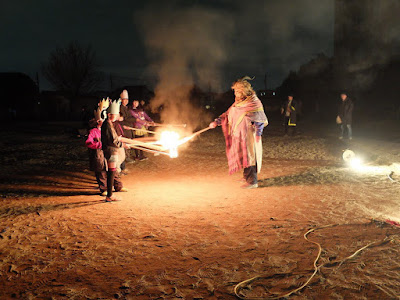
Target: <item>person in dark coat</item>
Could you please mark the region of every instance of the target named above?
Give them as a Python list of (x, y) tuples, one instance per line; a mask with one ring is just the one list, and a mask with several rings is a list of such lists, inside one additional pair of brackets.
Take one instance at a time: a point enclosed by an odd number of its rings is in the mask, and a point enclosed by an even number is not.
[(285, 135), (289, 134), (293, 136), (295, 134), (297, 123), (296, 125), (297, 117), (297, 113), (296, 109), (297, 107), (297, 103), (292, 94), (289, 94), (287, 100), (286, 100), (281, 108), (281, 114), (283, 115), (284, 129), (284, 133)]
[[(106, 116), (105, 110), (109, 107), (109, 101), (103, 99), (99, 104), (97, 109), (94, 113), (94, 118), (89, 121), (89, 126), (90, 128), (87, 140), (86, 141), (86, 145), (88, 149), (89, 159), (89, 166), (90, 170), (94, 171), (96, 179), (100, 192), (101, 196), (106, 196), (107, 186), (107, 181), (106, 162), (102, 148), (101, 137), (101, 127), (103, 123)], [(114, 189), (119, 192), (122, 188), (122, 183), (118, 180), (114, 182)]]
[(341, 134), (339, 138), (339, 139), (343, 139), (344, 137), (345, 132), (347, 129), (347, 135), (350, 140), (352, 139), (352, 117), (354, 106), (353, 102), (348, 96), (346, 92), (342, 92), (340, 96), (342, 101), (341, 102), (339, 106), (338, 115), (337, 119), (341, 129)]
[[(124, 89), (120, 95), (121, 102), (120, 111), (120, 116), (118, 120), (119, 125), (120, 124), (123, 131), (123, 136), (131, 139), (135, 138), (135, 134), (134, 130), (127, 129), (123, 126), (134, 127), (136, 120), (132, 115), (128, 106), (129, 100), (128, 91)], [(130, 152), (133, 150), (126, 149), (125, 152), (126, 158), (126, 162), (134, 162), (135, 160), (130, 157), (135, 156)], [(125, 169), (125, 161), (124, 161), (121, 167), (121, 169)]]
[(135, 135), (134, 130), (125, 129), (123, 125), (130, 127), (134, 127), (134, 126), (136, 122), (136, 118), (132, 116), (132, 115), (128, 106), (129, 102), (129, 99), (127, 90), (123, 90), (123, 91), (120, 95), (121, 102), (119, 123), (120, 123), (123, 129), (124, 137), (130, 138), (131, 139), (135, 138)]
[[(118, 135), (115, 126), (115, 124), (119, 117), (120, 109), (120, 105), (121, 101), (113, 101), (110, 105), (107, 116), (107, 118), (104, 122), (101, 128), (101, 139), (103, 152), (106, 159), (107, 165), (107, 195), (105, 201), (108, 202), (113, 201), (117, 201), (118, 199), (112, 196), (113, 192), (113, 188), (115, 181), (119, 181), (119, 174), (118, 170), (121, 164), (125, 159), (125, 154), (123, 142), (120, 139), (120, 135)], [(122, 189), (122, 181), (121, 183), (121, 191)]]

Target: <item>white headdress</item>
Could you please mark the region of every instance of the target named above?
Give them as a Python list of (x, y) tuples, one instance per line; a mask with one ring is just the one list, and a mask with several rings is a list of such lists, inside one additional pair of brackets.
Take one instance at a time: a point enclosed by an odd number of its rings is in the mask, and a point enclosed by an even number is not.
[(107, 111), (111, 114), (119, 114), (120, 112), (121, 99), (119, 99), (117, 100), (111, 101), (109, 108), (109, 111)]
[(106, 111), (110, 104), (110, 101), (108, 97), (105, 100), (104, 98), (98, 103), (98, 107), (97, 110), (94, 111), (94, 114), (96, 121), (100, 120), (104, 121), (107, 117)]
[(125, 99), (129, 99), (128, 92), (127, 90), (123, 90), (121, 94), (120, 95), (120, 99), (123, 99), (121, 100)]

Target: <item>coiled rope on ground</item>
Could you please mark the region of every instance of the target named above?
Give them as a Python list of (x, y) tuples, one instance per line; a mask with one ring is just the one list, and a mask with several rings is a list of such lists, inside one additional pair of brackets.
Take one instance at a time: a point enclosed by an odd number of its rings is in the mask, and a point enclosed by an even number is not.
[[(237, 298), (244, 300), (262, 300), (279, 299), (291, 296), (291, 295), (300, 291), (309, 284), (322, 267), (331, 267), (342, 264), (346, 261), (351, 259), (367, 248), (374, 246), (382, 245), (391, 241), (393, 241), (394, 237), (386, 237), (382, 240), (372, 242), (360, 248), (350, 255), (342, 259), (331, 262), (327, 262), (317, 266), (317, 264), (321, 256), (322, 250), (322, 246), (317, 242), (308, 239), (308, 235), (314, 231), (326, 228), (339, 226), (344, 224), (329, 224), (331, 225), (322, 226), (310, 229), (303, 235), (304, 239), (309, 242), (315, 244), (318, 248), (318, 253), (313, 263), (314, 271), (304, 284), (299, 287), (288, 292), (280, 294), (275, 296), (267, 297), (244, 297), (239, 294), (241, 290), (250, 284), (258, 280), (263, 279), (269, 278), (272, 276), (265, 276), (259, 275), (243, 281), (237, 284), (234, 288), (234, 292)], [(380, 289), (391, 297), (400, 299), (400, 296), (389, 294), (386, 290)]]

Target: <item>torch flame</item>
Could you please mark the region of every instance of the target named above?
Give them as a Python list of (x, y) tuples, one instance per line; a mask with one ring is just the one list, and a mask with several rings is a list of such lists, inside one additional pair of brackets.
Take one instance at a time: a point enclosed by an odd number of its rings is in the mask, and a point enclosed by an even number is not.
[(180, 137), (178, 133), (173, 131), (163, 131), (161, 134), (160, 138), (160, 142), (163, 147), (169, 150), (169, 154), (171, 158), (175, 158), (179, 155), (177, 149), (179, 145), (179, 139)]

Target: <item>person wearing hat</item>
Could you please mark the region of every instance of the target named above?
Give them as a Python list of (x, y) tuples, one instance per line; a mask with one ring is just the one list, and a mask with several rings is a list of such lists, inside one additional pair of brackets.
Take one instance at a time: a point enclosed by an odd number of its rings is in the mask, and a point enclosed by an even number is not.
[[(118, 121), (121, 126), (123, 130), (123, 136), (131, 139), (135, 138), (135, 133), (133, 130), (127, 129), (123, 126), (134, 127), (136, 120), (132, 115), (128, 107), (129, 100), (128, 91), (124, 89), (120, 95), (121, 102), (120, 111), (120, 116), (118, 120)], [(135, 162), (133, 161), (135, 160), (130, 158), (130, 150), (126, 149), (125, 153), (126, 155), (126, 161), (129, 162)]]
[[(107, 196), (107, 179), (106, 162), (102, 148), (101, 135), (101, 128), (103, 123), (107, 117), (107, 109), (109, 106), (109, 98), (101, 100), (98, 105), (98, 109), (94, 113), (94, 118), (89, 121), (90, 130), (86, 142), (86, 146), (88, 147), (89, 157), (89, 164), (90, 170), (94, 171), (97, 183), (100, 190), (100, 194), (103, 196)], [(122, 183), (117, 176), (113, 185), (115, 192), (124, 191), (128, 191), (123, 188)]]
[(134, 127), (135, 122), (136, 120), (131, 114), (128, 107), (129, 101), (128, 91), (124, 89), (120, 95), (121, 104), (120, 109), (120, 115), (119, 120), (118, 120), (121, 125), (123, 129), (124, 137), (126, 137), (132, 139), (135, 137), (134, 132), (133, 130), (125, 129), (124, 126)]
[(122, 191), (123, 188), (122, 183), (119, 178), (119, 172), (118, 172), (120, 165), (125, 159), (125, 155), (124, 144), (120, 139), (121, 135), (118, 135), (115, 127), (116, 123), (120, 116), (120, 107), (121, 101), (120, 100), (116, 101), (112, 101), (108, 109), (107, 118), (103, 123), (101, 127), (101, 137), (102, 147), (107, 164), (107, 193), (105, 201), (107, 202), (119, 200), (113, 196), (113, 188), (116, 181), (121, 182), (120, 187)]
[(340, 96), (341, 100), (342, 100), (339, 106), (338, 114), (337, 118), (337, 122), (340, 126), (341, 130), (341, 134), (338, 139), (343, 139), (345, 131), (347, 130), (347, 136), (349, 140), (352, 140), (352, 117), (354, 106), (353, 101), (348, 97), (347, 92), (343, 91)]
[(226, 155), (228, 160), (229, 172), (231, 174), (243, 169), (243, 178), (240, 180), (245, 182), (241, 187), (245, 189), (252, 189), (258, 187), (258, 182), (257, 173), (260, 173), (262, 162), (262, 140), (261, 138), (264, 126), (268, 125), (268, 121), (264, 111), (263, 106), (249, 82), (250, 78), (246, 76), (234, 82), (231, 87), (234, 91), (235, 97), (235, 101), (231, 107), (214, 121), (210, 123), (209, 127), (214, 128), (221, 125), (225, 137), (226, 147)]
[(286, 100), (281, 108), (281, 113), (283, 116), (284, 131), (284, 135), (288, 135), (290, 133), (291, 136), (295, 135), (296, 128), (297, 110), (296, 112), (297, 103), (293, 96), (293, 94), (289, 94)]
[(105, 160), (104, 155), (102, 150), (101, 135), (101, 127), (106, 116), (105, 110), (109, 107), (109, 98), (101, 100), (98, 105), (98, 109), (94, 111), (94, 118), (89, 121), (89, 126), (90, 128), (87, 140), (85, 142), (88, 149), (89, 159), (89, 166), (90, 170), (94, 171), (97, 183), (100, 190), (100, 194), (104, 196), (106, 195), (107, 185), (107, 176), (105, 164)]

